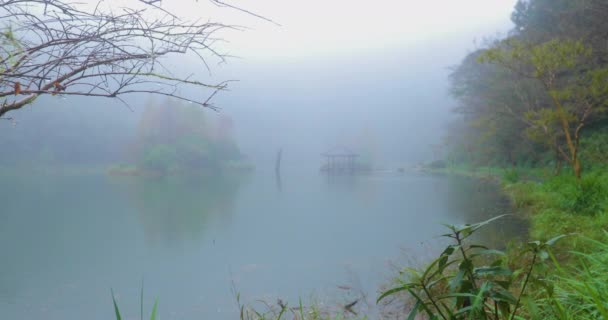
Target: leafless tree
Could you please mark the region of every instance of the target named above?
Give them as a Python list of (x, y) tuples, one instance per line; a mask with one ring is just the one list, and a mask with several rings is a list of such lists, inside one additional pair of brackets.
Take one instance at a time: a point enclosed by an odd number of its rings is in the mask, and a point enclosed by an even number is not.
[[(226, 89), (228, 81), (212, 84), (201, 81), (193, 75), (177, 75), (162, 64), (164, 58), (174, 55), (193, 55), (199, 63), (199, 67), (208, 68), (206, 60), (212, 57), (223, 61), (225, 56), (214, 50), (214, 44), (221, 40), (217, 35), (218, 31), (237, 27), (212, 22), (187, 21), (162, 8), (159, 0), (130, 0), (128, 7), (116, 7), (102, 0), (97, 3), (73, 3), (68, 0), (0, 0), (0, 116), (29, 104), (42, 95), (66, 95), (115, 98), (124, 102), (122, 95), (140, 93), (169, 96), (212, 109), (217, 109), (210, 101), (217, 92)], [(208, 90), (189, 90), (189, 92), (202, 92), (201, 98), (184, 94), (183, 85)]]

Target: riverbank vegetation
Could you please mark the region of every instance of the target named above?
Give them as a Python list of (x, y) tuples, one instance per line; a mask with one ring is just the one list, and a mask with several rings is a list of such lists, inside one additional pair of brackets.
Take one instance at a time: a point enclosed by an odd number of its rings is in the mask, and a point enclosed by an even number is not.
[[(558, 243), (555, 252), (544, 254), (547, 262), (542, 271), (544, 284), (530, 287), (520, 312), (503, 312), (498, 301), (496, 312), (490, 313), (494, 296), (478, 288), (457, 296), (458, 291), (448, 290), (447, 296), (473, 299), (468, 305), (448, 304), (450, 311), (479, 318), (486, 310), (490, 319), (502, 319), (503, 314), (511, 315), (507, 319), (608, 319), (608, 305), (605, 301), (608, 272), (606, 261), (608, 214), (608, 177), (606, 173), (608, 144), (608, 51), (605, 44), (608, 39), (608, 28), (603, 19), (608, 13), (608, 6), (602, 1), (531, 0), (518, 2), (512, 15), (515, 27), (506, 38), (495, 40), (469, 54), (451, 73), (451, 92), (459, 104), (455, 111), (462, 116), (452, 124), (446, 143), (446, 161), (440, 168), (428, 166), (428, 171), (496, 178), (519, 211), (530, 220), (530, 239), (549, 239), (563, 235), (571, 235)], [(507, 256), (518, 256), (526, 246), (512, 244)], [(443, 306), (435, 307), (430, 311), (419, 307), (432, 318)], [(443, 296), (431, 293), (431, 297), (441, 300)], [(525, 260), (517, 263), (521, 269), (526, 265)], [(522, 286), (527, 280), (519, 280)]]
[(603, 238), (602, 229), (607, 223), (608, 179), (604, 169), (608, 166), (608, 116), (608, 51), (605, 44), (608, 39), (608, 30), (603, 19), (608, 13), (608, 7), (601, 1), (565, 1), (532, 0), (518, 2), (512, 15), (515, 27), (508, 37), (493, 41), (469, 54), (451, 73), (451, 92), (459, 104), (456, 110), (461, 116), (451, 127), (447, 147), (445, 172), (484, 172), (501, 178), (505, 190), (515, 205), (529, 213), (532, 238), (547, 238), (562, 233), (577, 232), (596, 240)]

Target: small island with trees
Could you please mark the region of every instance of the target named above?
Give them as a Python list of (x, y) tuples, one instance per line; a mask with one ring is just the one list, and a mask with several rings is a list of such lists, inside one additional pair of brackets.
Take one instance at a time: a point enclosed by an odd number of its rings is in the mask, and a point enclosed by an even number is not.
[(251, 171), (254, 167), (241, 152), (234, 138), (234, 124), (232, 118), (226, 115), (220, 114), (215, 117), (206, 117), (205, 112), (198, 106), (178, 102), (174, 100), (166, 100), (161, 103), (152, 102), (145, 107), (138, 125), (135, 139), (128, 148), (128, 155), (132, 162), (110, 168), (109, 174), (115, 176), (147, 176), (160, 177), (172, 175), (206, 176), (238, 171)]

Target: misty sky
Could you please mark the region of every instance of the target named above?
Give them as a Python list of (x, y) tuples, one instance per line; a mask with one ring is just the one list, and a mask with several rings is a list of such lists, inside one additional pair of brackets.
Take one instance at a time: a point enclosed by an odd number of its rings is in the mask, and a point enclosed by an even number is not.
[(464, 0), (460, 1), (444, 0), (385, 0), (369, 1), (335, 0), (309, 0), (305, 1), (283, 0), (231, 1), (227, 2), (251, 11), (277, 22), (281, 27), (227, 8), (218, 8), (205, 1), (174, 0), (164, 1), (163, 6), (174, 9), (182, 15), (194, 18), (210, 18), (214, 21), (245, 26), (251, 29), (246, 32), (237, 32), (228, 34), (230, 52), (247, 59), (276, 61), (276, 59), (302, 59), (359, 54), (379, 53), (383, 50), (423, 45), (453, 37), (467, 36), (470, 44), (475, 37), (491, 36), (495, 31), (505, 31), (510, 24), (509, 17), (516, 0)]
[[(298, 1), (276, 0), (235, 1), (231, 3), (276, 21), (280, 26), (232, 9), (217, 7), (204, 0), (163, 0), (162, 6), (192, 19), (209, 20), (248, 27), (246, 31), (228, 31), (220, 34), (226, 41), (217, 47), (221, 52), (236, 56), (221, 65), (210, 59), (210, 72), (190, 57), (179, 57), (165, 62), (178, 72), (195, 73), (204, 81), (214, 83), (229, 79), (239, 79), (231, 87), (231, 91), (216, 96), (215, 103), (234, 119), (238, 141), (244, 153), (249, 154), (258, 167), (272, 166), (278, 148), (284, 148), (284, 166), (318, 168), (320, 160), (319, 154), (335, 145), (364, 146), (373, 149), (376, 164), (387, 167), (430, 160), (433, 156), (430, 145), (441, 142), (446, 124), (454, 115), (449, 111), (455, 107), (447, 93), (449, 68), (458, 64), (468, 52), (482, 45), (484, 39), (503, 35), (511, 29), (510, 14), (517, 0), (410, 1), (406, 0), (352, 1), (341, 0), (327, 1), (316, 0)], [(116, 101), (89, 98), (84, 113), (78, 112), (78, 127), (88, 125), (98, 127), (101, 118), (107, 128), (122, 126), (106, 132), (133, 132), (147, 97), (129, 97), (134, 109), (133, 113)], [(14, 114), (23, 129), (37, 127), (36, 121), (59, 124), (73, 118), (57, 113), (36, 116), (38, 109), (50, 108), (41, 100)], [(66, 109), (84, 107), (80, 99), (61, 97)], [(46, 139), (48, 134), (40, 133), (40, 141)], [(204, 99), (207, 93), (193, 92)], [(129, 137), (120, 138), (128, 145)], [(217, 116), (210, 110), (209, 117)]]
[[(230, 33), (227, 51), (240, 57), (214, 70), (221, 77), (240, 79), (231, 92), (223, 95), (217, 99), (236, 120), (244, 149), (252, 155), (264, 148), (262, 161), (270, 163), (276, 148), (283, 147), (289, 150), (284, 156), (308, 160), (315, 166), (319, 151), (337, 144), (351, 145), (364, 138), (373, 145), (379, 162), (388, 165), (428, 160), (432, 155), (429, 145), (439, 143), (444, 133), (443, 128), (452, 115), (449, 111), (455, 106), (447, 94), (447, 77), (450, 67), (457, 65), (466, 54), (482, 44), (485, 39), (504, 35), (511, 27), (510, 14), (517, 0), (421, 1), (319, 1), (283, 1), (263, 0), (242, 6), (279, 22), (281, 27), (232, 11), (223, 19), (239, 21), (252, 27), (248, 32)], [(228, 9), (221, 9), (217, 17), (222, 17)]]

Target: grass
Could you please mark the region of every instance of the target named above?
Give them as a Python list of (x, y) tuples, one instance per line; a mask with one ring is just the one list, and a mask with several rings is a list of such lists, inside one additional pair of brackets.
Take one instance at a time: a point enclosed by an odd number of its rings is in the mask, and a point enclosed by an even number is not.
[[(528, 213), (530, 224), (530, 237), (539, 239), (548, 238), (558, 234), (577, 233), (591, 239), (602, 239), (604, 235), (601, 226), (608, 226), (608, 174), (602, 171), (591, 171), (584, 174), (580, 182), (566, 172), (561, 175), (546, 177), (543, 182), (527, 181), (519, 181), (512, 183), (503, 182), (503, 187), (506, 193), (512, 200), (514, 206)], [(589, 242), (577, 242), (571, 244), (570, 249), (589, 251), (585, 247)]]
[(604, 232), (601, 242), (585, 237), (578, 238), (585, 243), (585, 247), (592, 248), (590, 254), (578, 251), (571, 251), (570, 263), (566, 264), (553, 259), (555, 273), (548, 279), (551, 284), (550, 292), (539, 292), (535, 305), (528, 308), (534, 312), (533, 317), (540, 319), (562, 319), (566, 320), (575, 319), (608, 319), (608, 281), (608, 235)]
[[(553, 171), (546, 168), (525, 168), (473, 167), (465, 165), (452, 165), (445, 168), (437, 169), (426, 169), (427, 172), (480, 178), (485, 179), (493, 179), (501, 183), (504, 192), (511, 200), (514, 207), (520, 209), (520, 214), (525, 215), (530, 223), (529, 233), (530, 238), (539, 239), (548, 239), (559, 234), (578, 233), (592, 239), (601, 239), (603, 235), (603, 229), (597, 226), (608, 226), (608, 171), (598, 168), (585, 171), (580, 182), (566, 169), (556, 176)], [(568, 249), (588, 251), (585, 247), (588, 243), (577, 241), (569, 245)]]
[(321, 306), (314, 303), (310, 306), (304, 306), (302, 300), (299, 300), (297, 305), (291, 306), (288, 303), (278, 299), (276, 304), (272, 304), (264, 301), (256, 301), (264, 307), (260, 308), (256, 308), (250, 305), (246, 305), (241, 302), (240, 294), (235, 292), (233, 286), (233, 291), (235, 295), (237, 305), (239, 309), (239, 320), (280, 320), (284, 319), (307, 320), (365, 320), (369, 318), (365, 315), (361, 315), (351, 309), (336, 310)]
[[(111, 290), (111, 293), (114, 311), (116, 319), (117, 320), (122, 320), (120, 309), (118, 306), (113, 290)], [(140, 320), (143, 320), (144, 316), (143, 309), (144, 302), (143, 295), (144, 297), (143, 280), (140, 292)], [(156, 299), (151, 312), (149, 320), (156, 320), (157, 316), (158, 303), (158, 299)]]
[[(608, 172), (599, 167), (585, 170), (581, 179), (577, 181), (567, 169), (557, 176), (547, 168), (536, 169), (516, 168), (503, 169), (487, 167), (474, 169), (466, 166), (453, 166), (446, 168), (428, 170), (432, 172), (483, 178), (490, 177), (500, 181), (504, 191), (521, 214), (526, 216), (530, 223), (529, 234), (530, 239), (545, 239), (564, 234), (575, 234), (566, 241), (562, 241), (556, 245), (555, 254), (550, 255), (552, 263), (547, 265), (543, 285), (530, 287), (530, 297), (522, 301), (521, 319), (608, 319), (608, 248), (608, 234), (604, 228), (608, 228)], [(510, 257), (516, 255), (521, 251), (521, 246), (511, 246), (507, 253)]]

